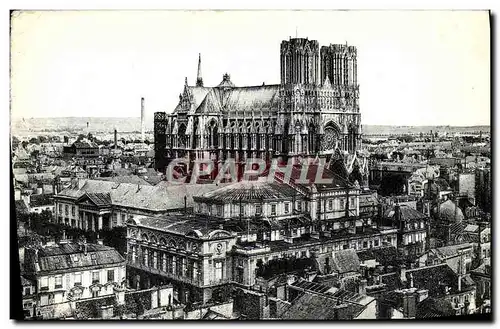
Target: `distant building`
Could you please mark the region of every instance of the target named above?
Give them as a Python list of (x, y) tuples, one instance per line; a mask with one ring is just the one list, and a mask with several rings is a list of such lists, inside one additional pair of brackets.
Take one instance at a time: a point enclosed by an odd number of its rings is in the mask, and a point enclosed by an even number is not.
[(398, 232), (397, 246), (403, 256), (416, 257), (426, 250), (426, 246), (429, 217), (422, 213), (410, 207), (397, 204), (385, 211), (382, 224), (397, 228)]
[(151, 186), (143, 184), (135, 184), (98, 180), (79, 180), (73, 182), (70, 186), (54, 196), (55, 212), (55, 219), (57, 223), (92, 231), (96, 231), (125, 225), (126, 221), (138, 215), (151, 215), (167, 213), (193, 207), (193, 196), (218, 188), (215, 184), (205, 184), (201, 185), (189, 184), (180, 184)]
[(76, 141), (70, 146), (64, 146), (63, 151), (64, 156), (69, 157), (77, 157), (90, 158), (99, 156), (99, 149), (98, 145), (94, 142), (85, 139), (80, 141)]

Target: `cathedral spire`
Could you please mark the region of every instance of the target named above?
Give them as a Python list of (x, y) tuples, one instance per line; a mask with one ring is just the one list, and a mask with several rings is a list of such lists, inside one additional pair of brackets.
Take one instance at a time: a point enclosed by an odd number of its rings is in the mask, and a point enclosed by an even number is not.
[(201, 52), (199, 55), (198, 68), (197, 75), (196, 86), (201, 87), (203, 87), (203, 81), (201, 71)]

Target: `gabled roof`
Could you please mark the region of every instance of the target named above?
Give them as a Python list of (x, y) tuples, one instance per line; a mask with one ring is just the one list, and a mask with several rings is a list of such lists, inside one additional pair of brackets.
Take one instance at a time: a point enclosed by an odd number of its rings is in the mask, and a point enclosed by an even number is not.
[[(269, 85), (241, 87), (235, 87), (230, 80), (224, 80), (218, 87), (211, 87), (187, 86), (184, 97), (192, 96), (193, 113), (221, 113), (229, 111), (235, 111), (258, 112), (263, 109), (268, 110), (277, 109), (279, 92), (280, 85)], [(178, 105), (173, 112), (176, 113), (182, 110), (180, 101)]]
[(110, 206), (111, 204), (111, 198), (109, 193), (93, 193), (87, 192), (81, 197), (77, 200), (78, 204), (86, 201), (87, 200), (91, 202), (93, 204), (98, 207), (103, 207)]

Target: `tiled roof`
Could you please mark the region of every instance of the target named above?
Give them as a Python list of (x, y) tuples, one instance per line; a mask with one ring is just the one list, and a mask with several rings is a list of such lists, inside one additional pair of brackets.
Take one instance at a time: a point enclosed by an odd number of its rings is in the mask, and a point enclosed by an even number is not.
[(448, 316), (455, 316), (456, 312), (453, 308), (450, 301), (443, 299), (427, 298), (421, 302), (417, 304), (416, 311), (416, 318), (430, 318)]
[[(408, 270), (406, 272), (406, 277), (409, 283), (411, 281), (410, 277), (413, 277), (413, 286), (420, 289), (427, 289), (429, 292), (429, 296), (439, 296), (444, 294), (444, 287), (450, 287), (450, 293), (455, 293), (458, 289), (458, 276), (445, 262), (444, 264), (434, 265)], [(463, 279), (462, 289), (468, 288), (467, 283)]]
[(322, 172), (321, 178), (331, 180), (331, 183), (321, 183), (315, 184), (316, 188), (320, 190), (332, 188), (354, 188), (354, 186), (345, 178), (336, 171), (332, 170), (320, 165), (316, 164), (311, 164), (308, 168), (307, 174), (305, 179), (311, 183), (309, 184), (301, 184), (295, 183), (301, 179), (303, 167), (300, 165), (295, 165), (292, 170), (290, 178), (291, 182), (295, 184), (302, 185), (312, 185), (316, 180), (316, 176)]
[(109, 181), (117, 183), (127, 183), (137, 185), (137, 184), (142, 185), (151, 185), (149, 182), (142, 178), (136, 175), (125, 175), (123, 176), (103, 177), (96, 178), (96, 180), (100, 180)]
[(242, 202), (282, 199), (285, 198), (290, 198), (297, 195), (296, 191), (286, 184), (272, 183), (264, 181), (242, 181), (208, 192), (201, 197), (224, 202), (232, 202), (242, 200)]
[(374, 259), (379, 263), (384, 266), (395, 266), (399, 264), (399, 255), (397, 249), (394, 246), (379, 248), (360, 251), (356, 252), (360, 261), (365, 261), (369, 260)]
[(96, 205), (97, 206), (110, 206), (111, 204), (111, 200), (110, 193), (85, 193), (84, 197), (88, 197), (90, 201)]
[[(400, 205), (399, 208), (400, 206), (401, 219), (404, 221), (410, 221), (415, 220), (426, 219), (427, 217), (426, 215), (406, 205)], [(395, 206), (391, 207), (385, 211), (384, 217), (389, 218), (394, 218), (395, 212)]]
[(215, 184), (180, 184), (167, 186), (163, 185), (156, 186), (140, 185), (125, 183), (120, 183), (98, 180), (84, 180), (80, 186), (71, 186), (59, 193), (56, 197), (67, 197), (77, 199), (87, 193), (109, 193), (113, 205), (128, 207), (138, 209), (143, 209), (153, 211), (165, 211), (184, 208), (184, 196), (187, 196), (187, 207), (193, 207), (193, 197), (218, 188)]
[[(192, 96), (194, 112), (199, 113), (218, 113), (230, 111), (253, 111), (258, 113), (262, 109), (277, 109), (278, 101), (279, 85), (270, 85), (243, 87), (235, 87), (230, 80), (225, 80), (216, 87), (208, 87), (188, 86), (187, 90)], [(180, 110), (181, 107), (180, 104), (175, 108), (174, 113)], [(224, 87), (230, 87), (226, 90)]]
[(440, 258), (445, 259), (452, 257), (458, 256), (459, 254), (459, 250), (466, 248), (472, 248), (472, 244), (470, 243), (465, 243), (463, 244), (453, 245), (436, 248), (434, 251)]
[[(38, 248), (38, 252), (40, 271), (49, 273), (55, 271), (76, 269), (95, 266), (102, 266), (121, 263), (125, 261), (123, 257), (114, 249), (108, 246), (96, 244), (87, 244), (87, 253), (84, 252), (84, 246), (74, 243), (67, 243), (57, 245)], [(27, 271), (34, 271), (34, 261), (32, 258), (26, 266)]]
[(333, 270), (340, 273), (355, 272), (359, 270), (360, 266), (360, 262), (357, 254), (354, 249), (344, 249), (346, 250), (341, 250), (333, 252)]
[[(281, 320), (330, 320), (337, 319), (339, 316), (338, 307), (341, 305), (338, 299), (312, 293), (306, 292), (292, 302), (292, 305), (279, 316)], [(352, 318), (361, 311), (364, 307), (360, 305), (348, 304), (350, 309), (346, 315), (347, 319)]]
[[(175, 233), (181, 235), (192, 233), (201, 238), (210, 236), (210, 233), (215, 231), (222, 230), (220, 224), (201, 218), (192, 215), (178, 214), (171, 214), (155, 217), (139, 217), (133, 220), (139, 227), (146, 227), (162, 231)], [(231, 235), (228, 231), (227, 235)]]
[[(333, 293), (327, 292), (326, 293), (312, 292), (307, 291), (293, 301), (291, 306), (280, 316), (281, 319), (288, 320), (299, 319), (321, 320), (344, 319), (350, 319), (354, 318), (370, 303), (375, 299), (375, 298), (340, 289)], [(340, 305), (347, 307), (343, 312), (338, 312)], [(317, 284), (315, 285), (322, 286)]]

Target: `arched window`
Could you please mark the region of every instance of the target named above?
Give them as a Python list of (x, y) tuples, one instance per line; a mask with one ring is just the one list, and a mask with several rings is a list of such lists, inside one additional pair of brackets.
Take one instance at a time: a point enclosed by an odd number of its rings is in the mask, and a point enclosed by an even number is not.
[(186, 132), (186, 128), (185, 124), (181, 124), (179, 127), (178, 132), (178, 147), (181, 148), (185, 148), (186, 146), (186, 140), (187, 138), (185, 134)]
[(212, 120), (209, 124), (207, 128), (208, 130), (208, 141), (209, 145), (207, 145), (211, 148), (218, 148), (219, 146), (219, 142), (218, 129), (217, 124), (215, 120)]

